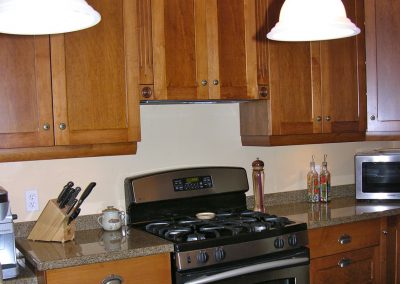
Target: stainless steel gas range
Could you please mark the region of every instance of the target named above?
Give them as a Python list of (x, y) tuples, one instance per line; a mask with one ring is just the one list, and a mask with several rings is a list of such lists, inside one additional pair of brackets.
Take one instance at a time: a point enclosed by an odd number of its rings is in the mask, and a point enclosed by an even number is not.
[(151, 233), (174, 243), (174, 251), (171, 257), (172, 281), (179, 284), (226, 283), (309, 283), (309, 258), (307, 228), (306, 223), (298, 223), (283, 217), (247, 210), (245, 193), (249, 188), (246, 171), (242, 168), (230, 167), (203, 167), (179, 169), (132, 177), (125, 179), (125, 191), (128, 225)]

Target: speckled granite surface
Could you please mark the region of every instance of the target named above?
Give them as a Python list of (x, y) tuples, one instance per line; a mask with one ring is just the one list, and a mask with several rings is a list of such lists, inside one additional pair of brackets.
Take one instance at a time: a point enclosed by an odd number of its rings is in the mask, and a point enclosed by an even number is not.
[[(29, 261), (39, 270), (45, 270), (92, 263), (110, 261), (159, 253), (169, 252), (173, 250), (173, 244), (142, 231), (132, 229), (124, 236), (120, 233), (102, 231), (96, 221), (98, 215), (89, 215), (78, 218), (76, 237), (74, 241), (63, 244), (57, 243), (36, 242), (28, 241), (26, 237), (33, 225), (32, 221), (27, 224), (16, 223), (17, 239), (17, 246)], [(266, 208), (268, 213), (285, 216), (299, 222), (306, 222), (309, 229), (322, 227), (400, 214), (400, 202), (359, 202), (355, 200), (354, 185), (333, 187), (332, 193), (333, 199), (329, 204), (313, 204), (305, 202), (305, 190), (270, 194), (265, 195)], [(19, 282), (20, 277), (14, 282), (7, 281), (4, 283), (37, 283), (35, 277), (25, 278)], [(247, 202), (249, 209), (254, 205), (253, 197), (248, 197)]]
[(119, 231), (107, 232), (100, 229), (77, 231), (74, 240), (63, 244), (59, 243), (40, 242), (40, 241), (33, 242), (24, 238), (16, 239), (17, 247), (26, 258), (26, 260), (33, 264), (37, 270), (41, 271), (51, 269), (82, 265), (94, 263), (111, 261), (121, 259), (137, 257), (161, 253), (167, 253), (173, 251), (173, 247), (172, 243), (142, 231), (134, 229), (128, 229), (126, 233)]

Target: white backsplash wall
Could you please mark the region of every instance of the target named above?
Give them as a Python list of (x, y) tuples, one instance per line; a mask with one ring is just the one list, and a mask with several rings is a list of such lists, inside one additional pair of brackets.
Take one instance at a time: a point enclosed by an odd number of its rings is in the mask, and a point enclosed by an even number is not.
[[(99, 213), (109, 204), (125, 210), (123, 182), (125, 177), (155, 171), (180, 167), (199, 166), (237, 166), (246, 168), (248, 173), (250, 188), (248, 195), (252, 195), (251, 164), (257, 157), (264, 161), (266, 177), (265, 192), (270, 193), (302, 189), (306, 187), (306, 176), (309, 166), (311, 155), (315, 155), (317, 164), (321, 164), (324, 154), (328, 154), (328, 167), (332, 174), (332, 184), (337, 185), (354, 183), (353, 155), (356, 151), (396, 145), (392, 142), (370, 142), (323, 144), (298, 146), (266, 147), (245, 147), (241, 146), (239, 123), (239, 104), (227, 104), (173, 105), (152, 105), (141, 106), (142, 140), (138, 145), (137, 155), (53, 160), (6, 163), (0, 163), (0, 185), (8, 190), (12, 211), (18, 215), (18, 221), (36, 220), (49, 199), (56, 198), (63, 186), (71, 180), (84, 189), (89, 182), (96, 181), (97, 185), (82, 207), (81, 215)], [(36, 189), (39, 195), (39, 212), (25, 212), (25, 191)]]

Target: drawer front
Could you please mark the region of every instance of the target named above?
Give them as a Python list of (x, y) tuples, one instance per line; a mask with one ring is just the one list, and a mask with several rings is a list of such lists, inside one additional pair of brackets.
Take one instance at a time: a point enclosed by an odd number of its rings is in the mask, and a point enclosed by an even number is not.
[(127, 284), (131, 283), (140, 284), (171, 284), (170, 261), (169, 254), (161, 254), (159, 255), (147, 256), (109, 262), (92, 264), (45, 271), (46, 284), (58, 284), (83, 283), (87, 284), (114, 283), (120, 283)]
[(309, 235), (309, 243), (311, 260), (313, 258), (330, 255), (342, 252), (378, 245), (380, 241), (380, 219), (369, 220), (333, 226), (315, 229), (311, 229), (308, 231)]
[(376, 246), (358, 250), (312, 259), (310, 263), (310, 278), (312, 284), (347, 283), (380, 283), (379, 256), (379, 247)]

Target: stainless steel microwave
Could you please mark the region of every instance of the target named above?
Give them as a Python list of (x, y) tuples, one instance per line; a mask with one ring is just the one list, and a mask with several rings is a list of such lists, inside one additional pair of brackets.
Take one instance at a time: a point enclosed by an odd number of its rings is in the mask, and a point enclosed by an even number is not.
[(356, 199), (387, 200), (400, 199), (400, 148), (392, 148), (390, 149), (380, 149), (367, 152), (360, 152), (355, 155), (355, 173), (356, 195)]

